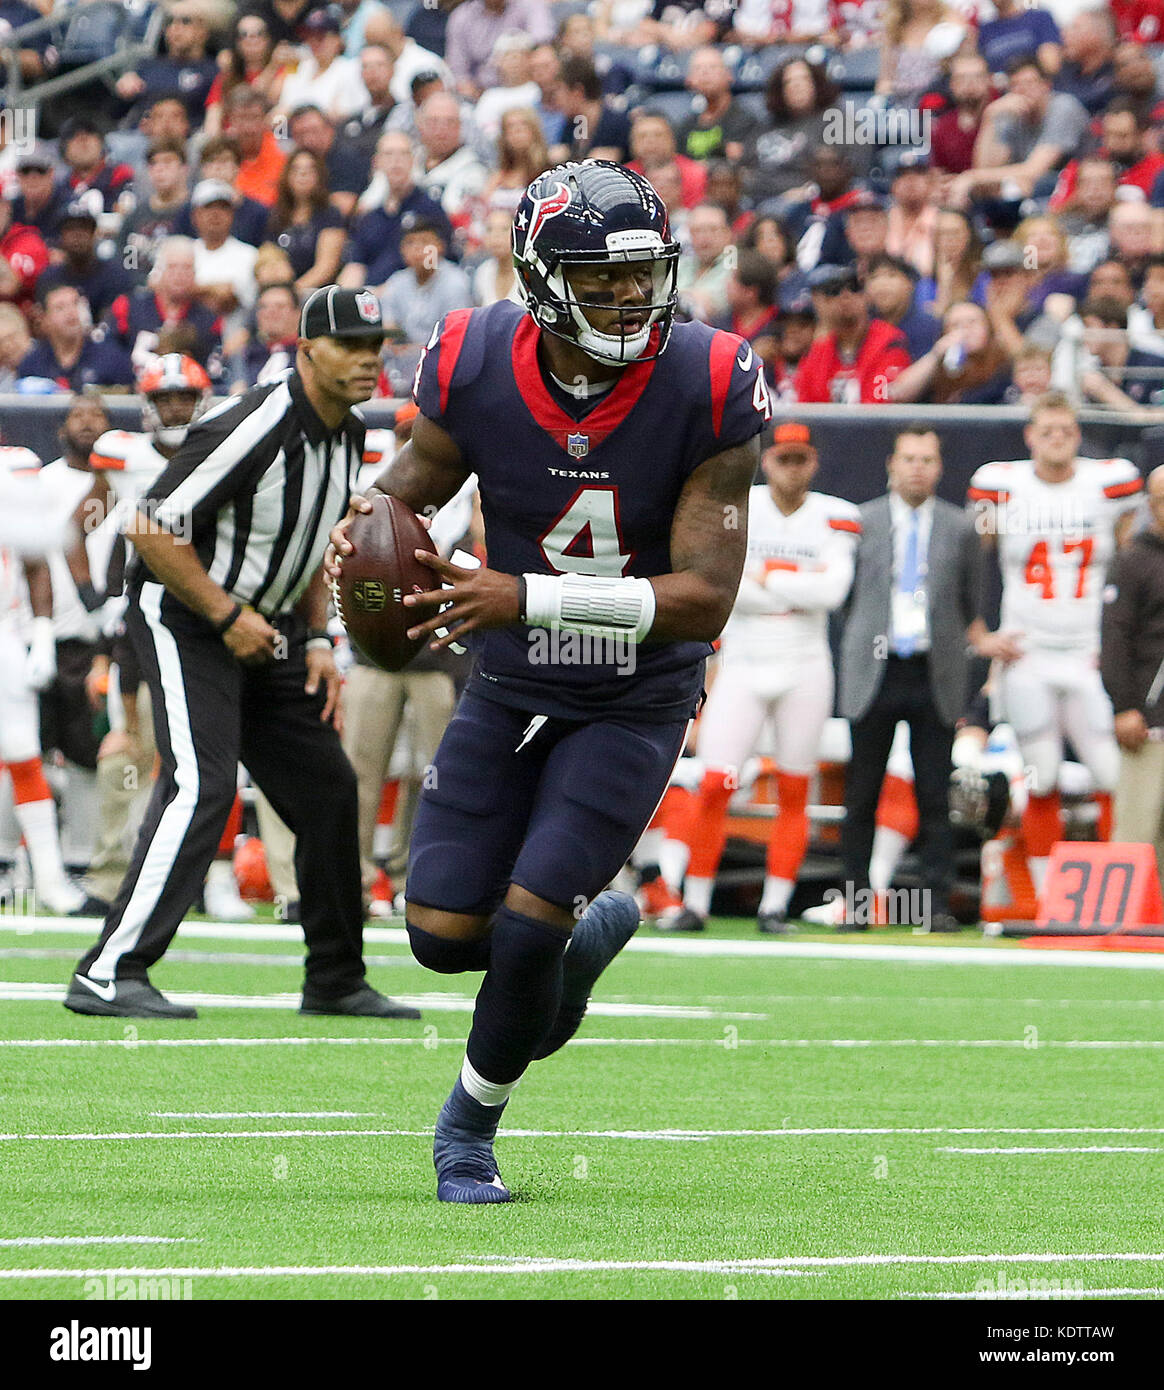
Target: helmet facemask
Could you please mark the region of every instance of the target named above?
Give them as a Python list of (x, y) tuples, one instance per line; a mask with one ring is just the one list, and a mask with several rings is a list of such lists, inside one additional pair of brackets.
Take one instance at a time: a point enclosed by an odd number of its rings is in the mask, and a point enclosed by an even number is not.
[[(157, 444), (167, 448), (176, 448), (185, 442), (189, 428), (206, 410), (210, 402), (208, 396), (193, 390), (165, 388), (146, 397), (142, 410), (142, 421), (145, 430)], [(156, 402), (158, 396), (185, 397), (189, 399), (190, 413), (188, 419), (182, 424), (165, 424)]]
[[(616, 366), (654, 359), (665, 349), (678, 303), (677, 278), (679, 247), (675, 242), (666, 243), (656, 231), (634, 229), (609, 233), (606, 252), (562, 251), (548, 262), (531, 246), (524, 258), (515, 253), (518, 283), (526, 306), (544, 330), (579, 346), (590, 358)], [(565, 273), (571, 266), (600, 266), (641, 262), (650, 266), (652, 284), (648, 301), (617, 307), (613, 304), (578, 298)], [(604, 333), (593, 327), (586, 315), (586, 310), (618, 313), (620, 325), (625, 317), (647, 315), (641, 327), (630, 333)], [(656, 342), (651, 348), (652, 335), (657, 327)]]

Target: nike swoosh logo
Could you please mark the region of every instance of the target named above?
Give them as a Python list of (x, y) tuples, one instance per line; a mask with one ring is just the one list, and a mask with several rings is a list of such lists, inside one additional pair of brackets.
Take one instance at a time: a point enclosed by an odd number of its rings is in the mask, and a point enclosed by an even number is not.
[(741, 369), (745, 371), (749, 369), (752, 363), (752, 359), (753, 355), (750, 346), (745, 346), (744, 355), (737, 358), (737, 364)]
[(88, 977), (78, 974), (75, 978), (105, 1002), (113, 1002), (116, 995), (116, 981), (111, 981), (104, 985), (100, 985)]

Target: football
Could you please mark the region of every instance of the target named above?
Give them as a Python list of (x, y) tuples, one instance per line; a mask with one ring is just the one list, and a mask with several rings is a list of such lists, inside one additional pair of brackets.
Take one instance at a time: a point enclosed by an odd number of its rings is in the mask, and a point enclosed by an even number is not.
[(408, 639), (408, 629), (432, 616), (432, 607), (406, 607), (402, 601), (405, 594), (424, 592), (440, 586), (440, 577), (415, 559), (414, 550), (423, 549), (436, 553), (428, 534), (413, 510), (394, 496), (375, 495), (371, 512), (358, 515), (347, 532), (354, 551), (343, 560), (342, 575), (334, 590), (337, 612), (352, 641), (366, 658), (382, 669), (394, 672), (404, 669), (424, 644), (425, 639)]

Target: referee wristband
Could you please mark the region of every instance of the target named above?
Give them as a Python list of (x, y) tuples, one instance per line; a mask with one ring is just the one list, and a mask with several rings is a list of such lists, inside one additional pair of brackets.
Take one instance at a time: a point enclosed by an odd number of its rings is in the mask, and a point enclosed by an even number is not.
[(242, 605), (236, 602), (228, 615), (220, 622), (214, 625), (214, 630), (220, 637), (225, 635), (228, 630), (237, 620), (241, 616), (243, 609)]

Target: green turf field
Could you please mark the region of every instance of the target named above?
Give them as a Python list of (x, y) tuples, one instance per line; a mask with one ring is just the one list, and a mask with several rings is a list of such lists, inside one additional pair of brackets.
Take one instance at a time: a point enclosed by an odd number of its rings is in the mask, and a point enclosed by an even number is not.
[[(215, 997), (192, 1024), (81, 1019), (54, 1002), (92, 931), (0, 928), (0, 1298), (73, 1298), (166, 1289), (196, 1298), (900, 1298), (1023, 1292), (1035, 1279), (1083, 1296), (1158, 1297), (1164, 1290), (1164, 1242), (1159, 1223), (1164, 1127), (1164, 956), (1141, 957), (1136, 968), (1026, 964), (1035, 953), (971, 936), (937, 943), (887, 931), (849, 939), (848, 956), (811, 958), (756, 938), (749, 923), (717, 921), (698, 943), (676, 942), (646, 929), (600, 981), (597, 1012), (566, 1051), (532, 1068), (510, 1104), (497, 1149), (503, 1176), (519, 1198), (507, 1206), (457, 1208), (436, 1203), (430, 1127), (459, 1067), (478, 977), (434, 977), (413, 964), (399, 932), (369, 932), (370, 977), (378, 987), (426, 1007), (421, 1025), (298, 1017), (300, 942), (219, 936), (211, 923), (182, 933), (152, 977), (167, 992)], [(922, 961), (859, 959), (864, 949), (892, 943), (925, 950)], [(733, 941), (755, 944), (755, 955), (716, 952)]]

